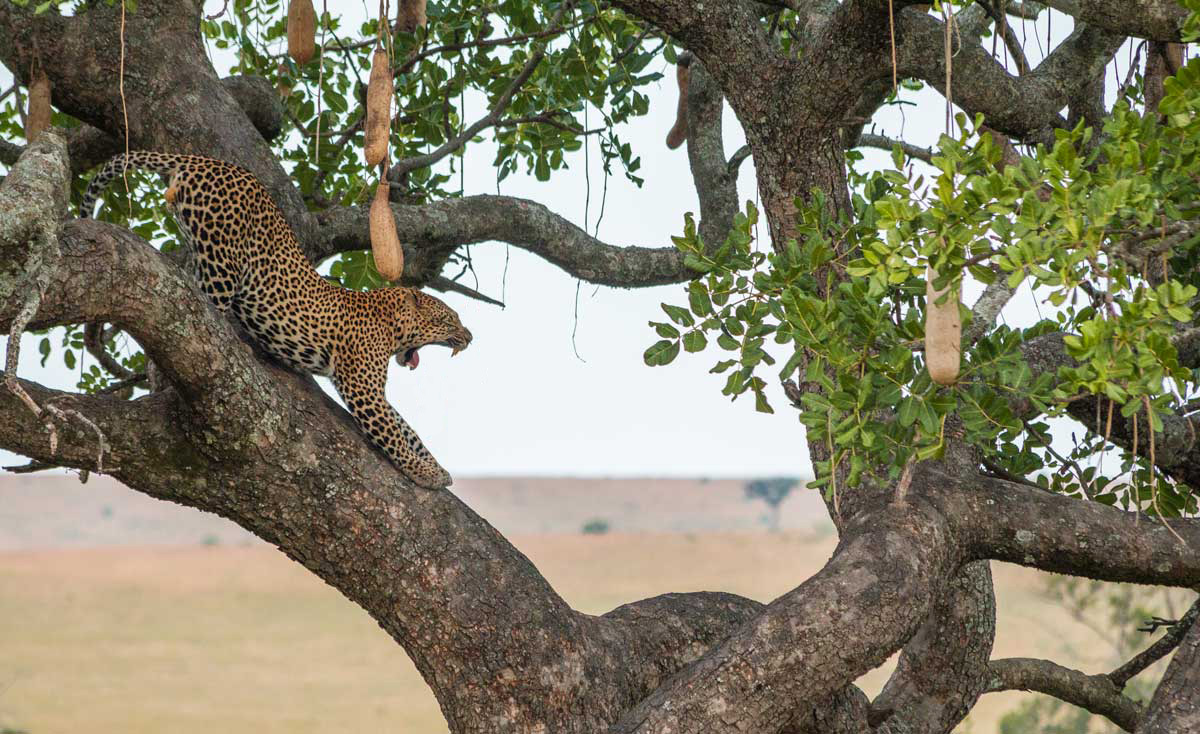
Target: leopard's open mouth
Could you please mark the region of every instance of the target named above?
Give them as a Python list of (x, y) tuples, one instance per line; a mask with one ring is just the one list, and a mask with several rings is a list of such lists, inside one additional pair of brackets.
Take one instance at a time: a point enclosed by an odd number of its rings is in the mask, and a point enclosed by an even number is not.
[(397, 353), (396, 360), (398, 364), (414, 369), (418, 367), (420, 359), (419, 358), (418, 350), (424, 346), (443, 346), (452, 349), (452, 357), (461, 351), (466, 348), (468, 342), (463, 340), (448, 339), (443, 341), (435, 342), (431, 342), (421, 346), (408, 349), (402, 352)]

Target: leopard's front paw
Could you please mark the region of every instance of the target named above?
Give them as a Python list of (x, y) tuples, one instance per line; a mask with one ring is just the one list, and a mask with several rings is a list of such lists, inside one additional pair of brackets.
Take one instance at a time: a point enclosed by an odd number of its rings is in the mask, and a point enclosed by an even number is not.
[(429, 489), (444, 489), (452, 484), (452, 477), (447, 471), (435, 462), (427, 464), (423, 463), (411, 468), (405, 472), (412, 481), (422, 487)]

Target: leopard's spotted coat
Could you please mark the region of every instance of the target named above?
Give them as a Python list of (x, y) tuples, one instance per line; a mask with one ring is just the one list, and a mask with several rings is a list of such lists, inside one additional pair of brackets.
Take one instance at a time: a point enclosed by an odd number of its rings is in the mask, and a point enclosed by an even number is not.
[(125, 167), (151, 170), (169, 178), (166, 202), (192, 252), (192, 263), (201, 289), (222, 313), (230, 311), (266, 352), (293, 368), (331, 377), (344, 402), (364, 432), (412, 479), (424, 487), (439, 488), (451, 484), (450, 475), (439, 465), (410, 426), (387, 402), (384, 391), (389, 358), (416, 366), (416, 349), (429, 344), (447, 345), (456, 352), (466, 347), (473, 338), (454, 311), (440, 300), (414, 289), (399, 287), (359, 292), (342, 288), (319, 275), (305, 257), (281, 210), (251, 173), (230, 163), (195, 155), (138, 151), (113, 157), (91, 181), (81, 205), (81, 216), (91, 216), (98, 195)]

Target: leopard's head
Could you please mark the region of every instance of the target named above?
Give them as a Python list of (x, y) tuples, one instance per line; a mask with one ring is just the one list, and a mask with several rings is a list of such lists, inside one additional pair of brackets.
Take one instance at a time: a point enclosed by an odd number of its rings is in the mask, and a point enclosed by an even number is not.
[(452, 349), (452, 356), (466, 348), (472, 340), (472, 334), (462, 324), (457, 313), (440, 299), (412, 288), (399, 302), (396, 327), (397, 339), (396, 362), (415, 370), (419, 363), (418, 349), (428, 345), (444, 346)]

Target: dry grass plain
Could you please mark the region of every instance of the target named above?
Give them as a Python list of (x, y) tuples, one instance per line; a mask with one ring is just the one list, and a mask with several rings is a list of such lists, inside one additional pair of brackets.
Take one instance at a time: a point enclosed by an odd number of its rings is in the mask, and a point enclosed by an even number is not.
[[(0, 725), (38, 734), (118, 733), (231, 734), (300, 734), (332, 731), (434, 733), (446, 730), (436, 703), (406, 656), (360, 609), (271, 547), (245, 539), (218, 520), (159, 503), (147, 506), (195, 532), (209, 525), (208, 544), (86, 547), (86, 526), (137, 514), (147, 500), (118, 487), (17, 485), (0, 482), (0, 548), (0, 612)], [(789, 507), (783, 532), (611, 532), (600, 536), (568, 532), (527, 532), (531, 523), (578, 528), (570, 513), (510, 522), (513, 541), (574, 607), (599, 614), (625, 602), (669, 591), (726, 590), (768, 602), (817, 570), (833, 550), (833, 536), (812, 526), (810, 508)], [(1043, 597), (1041, 574), (1016, 567), (995, 565), (1000, 611), (996, 656), (1042, 655), (1095, 672), (1106, 668), (1108, 653), (1095, 633)], [(999, 714), (1015, 705), (1021, 693), (985, 696), (962, 731), (994, 733)], [(616, 482), (606, 501), (642, 519), (658, 501), (645, 500), (646, 491)], [(738, 493), (692, 483), (663, 490), (700, 492), (715, 512), (737, 509)], [(60, 513), (94, 513), (97, 501), (108, 508), (97, 517), (40, 517), (49, 501), (61, 502)], [(479, 504), (520, 505), (512, 490), (493, 487)], [(597, 488), (587, 484), (573, 502), (561, 497), (529, 506), (586, 505)], [(34, 528), (40, 523), (76, 529), (55, 545), (53, 532)], [(881, 669), (861, 681), (869, 693), (878, 690), (887, 674)], [(161, 518), (153, 524), (142, 517), (146, 532), (163, 532)], [(78, 494), (73, 503), (58, 496), (61, 492)]]

